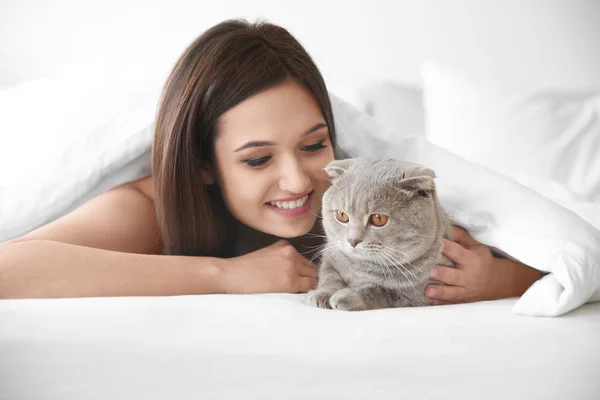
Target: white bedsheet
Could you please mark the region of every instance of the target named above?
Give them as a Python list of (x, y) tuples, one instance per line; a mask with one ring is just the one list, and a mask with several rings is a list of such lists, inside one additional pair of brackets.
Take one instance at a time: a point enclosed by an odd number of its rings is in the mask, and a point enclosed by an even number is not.
[(598, 400), (600, 392), (600, 303), (588, 304), (560, 318), (527, 318), (511, 312), (515, 299), (461, 305), (354, 312), (343, 312), (310, 308), (302, 304), (302, 295), (226, 295), (38, 300), (9, 300), (0, 302), (0, 400), (167, 399), (440, 399), (515, 399)]

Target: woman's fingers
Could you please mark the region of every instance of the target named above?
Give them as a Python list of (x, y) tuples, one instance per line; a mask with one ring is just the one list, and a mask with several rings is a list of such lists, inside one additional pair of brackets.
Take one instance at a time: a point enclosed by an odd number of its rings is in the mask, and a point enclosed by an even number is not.
[(303, 293), (307, 292), (316, 288), (317, 284), (317, 280), (316, 278), (304, 277), (300, 277), (298, 280), (298, 285), (297, 292), (299, 293)]
[(298, 265), (298, 272), (300, 276), (308, 277), (313, 278), (317, 278), (318, 276), (318, 271), (317, 267), (313, 264), (309, 263), (308, 264), (304, 263)]
[(472, 265), (477, 262), (477, 255), (461, 246), (460, 244), (444, 239), (442, 239), (442, 252), (458, 265), (456, 266)]
[(434, 266), (430, 273), (430, 278), (445, 284), (450, 285), (457, 286), (461, 286), (464, 273), (464, 271), (454, 268), (443, 266)]
[(304, 264), (308, 266), (313, 268), (317, 268), (317, 266), (313, 263), (308, 258), (301, 255), (300, 254), (301, 260), (302, 258)]
[(288, 245), (292, 246), (288, 240), (283, 239), (279, 239), (270, 246), (276, 247), (280, 247)]
[(449, 305), (456, 304), (451, 302), (440, 300), (433, 300), (432, 303), (432, 305)]
[(300, 258), (301, 262), (301, 264), (300, 265), (304, 267), (301, 271), (308, 271), (308, 273), (306, 276), (314, 277), (318, 276), (318, 267), (307, 258), (299, 254), (298, 254)]
[(467, 300), (468, 292), (464, 287), (456, 286), (429, 285), (428, 285), (425, 293), (428, 298), (433, 299), (440, 300), (448, 302), (459, 302)]
[(481, 244), (482, 243), (477, 242), (466, 230), (457, 226), (453, 226), (453, 232), (454, 240), (455, 242), (463, 244), (467, 246), (473, 246)]

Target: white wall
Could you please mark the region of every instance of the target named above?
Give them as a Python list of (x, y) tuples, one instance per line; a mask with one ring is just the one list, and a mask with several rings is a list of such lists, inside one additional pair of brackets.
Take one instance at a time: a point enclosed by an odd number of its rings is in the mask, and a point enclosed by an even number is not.
[(0, 4), (0, 83), (61, 70), (65, 63), (86, 60), (107, 60), (113, 62), (144, 63), (162, 72), (167, 71), (185, 47), (206, 28), (226, 18), (243, 17), (252, 19), (261, 17), (282, 25), (292, 32), (315, 58), (331, 89), (353, 100), (358, 87), (375, 81), (386, 80), (414, 84), (419, 84), (419, 66), (422, 60), (428, 59), (475, 74), (501, 75), (555, 85), (600, 86), (600, 0), (403, 0), (399, 1), (367, 0), (328, 1), (322, 0), (285, 1), (271, 0), (186, 1), (180, 0), (109, 0), (101, 1), (59, 0), (2, 0)]

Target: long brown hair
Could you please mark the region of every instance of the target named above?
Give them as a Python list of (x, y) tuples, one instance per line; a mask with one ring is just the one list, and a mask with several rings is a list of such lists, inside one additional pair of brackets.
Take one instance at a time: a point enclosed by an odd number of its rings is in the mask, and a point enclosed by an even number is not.
[(158, 110), (155, 135), (152, 150), (152, 172), (155, 183), (155, 207), (165, 254), (227, 257), (232, 255), (236, 221), (226, 207), (218, 184), (210, 184), (204, 180), (201, 171), (206, 168), (215, 172), (214, 145), (221, 115), (244, 100), (291, 78), (306, 88), (315, 98), (327, 123), (332, 144), (335, 149), (335, 130), (330, 101), (324, 80), (310, 56), (293, 36), (284, 28), (265, 22), (250, 23), (242, 20), (229, 20), (212, 27), (196, 39), (184, 52), (174, 66), (164, 86)]

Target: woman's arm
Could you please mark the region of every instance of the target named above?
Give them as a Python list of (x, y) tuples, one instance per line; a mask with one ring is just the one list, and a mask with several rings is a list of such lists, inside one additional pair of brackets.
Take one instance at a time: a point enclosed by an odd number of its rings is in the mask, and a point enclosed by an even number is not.
[(306, 292), (317, 286), (317, 268), (296, 251), (292, 245), (283, 240), (243, 256), (227, 259), (204, 257), (135, 254), (43, 240), (29, 240), (0, 245), (0, 298), (43, 298), (129, 296), (159, 296), (193, 294), (228, 293), (240, 294), (285, 292), (290, 293)]
[(444, 304), (490, 300), (521, 296), (536, 281), (546, 274), (519, 262), (508, 259), (494, 257), (489, 248), (473, 239), (465, 230), (454, 227), (455, 242), (443, 240), (443, 252), (456, 263), (457, 268), (452, 268), (441, 266), (435, 266), (431, 272), (431, 278), (447, 285), (448, 286), (430, 285), (426, 287), (426, 296), (434, 300), (433, 304)]
[(506, 271), (508, 279), (505, 286), (500, 288), (499, 298), (518, 297), (522, 296), (535, 282), (543, 277), (546, 273), (530, 267), (520, 262), (502, 258), (494, 258), (494, 264), (493, 268), (497, 268)]
[(4, 298), (160, 295), (224, 292), (218, 277), (222, 260), (211, 258), (168, 256), (162, 256), (162, 246), (152, 198), (136, 186), (141, 180), (116, 187), (95, 197), (68, 214), (17, 239), (0, 244), (0, 297)]
[(29, 240), (13, 243), (0, 244), (0, 298), (41, 298), (174, 295), (210, 293), (224, 293), (224, 289), (221, 280), (222, 264), (224, 260), (213, 258), (157, 255), (120, 252), (46, 240)]

